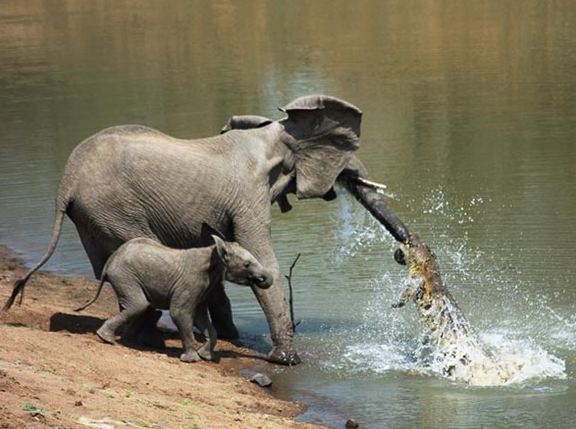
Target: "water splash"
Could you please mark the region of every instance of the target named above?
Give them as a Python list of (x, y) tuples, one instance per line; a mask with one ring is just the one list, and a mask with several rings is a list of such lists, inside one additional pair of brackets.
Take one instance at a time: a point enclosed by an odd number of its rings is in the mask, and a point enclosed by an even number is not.
[(534, 381), (548, 377), (565, 378), (565, 363), (534, 344), (526, 342), (513, 342), (502, 336), (480, 337), (458, 308), (445, 296), (441, 306), (432, 305), (426, 316), (428, 325), (437, 328), (430, 332), (419, 351), (419, 361), (432, 372), (456, 382), (461, 382), (475, 386), (498, 386), (520, 383), (530, 379)]
[(376, 245), (389, 247), (394, 246), (394, 242), (385, 228), (363, 209), (359, 210), (358, 205), (352, 197), (343, 188), (338, 185), (337, 190), (339, 196), (338, 200), (339, 208), (338, 216), (334, 217), (332, 220), (335, 225), (335, 238), (339, 245), (332, 251), (330, 259), (332, 263), (339, 265), (348, 259), (364, 254), (363, 250), (367, 247)]
[[(362, 342), (346, 346), (339, 357), (327, 363), (328, 367), (344, 370), (350, 373), (366, 373), (383, 374), (392, 371), (399, 371), (417, 375), (442, 377), (457, 383), (462, 383), (472, 386), (492, 386), (515, 385), (522, 386), (526, 383), (535, 384), (546, 379), (566, 379), (565, 363), (530, 340), (512, 339), (505, 335), (484, 333), (480, 336), (483, 342), (498, 358), (497, 362), (486, 356), (476, 344), (465, 344), (458, 346), (456, 355), (442, 348), (432, 350), (425, 343), (422, 337), (417, 340), (398, 342)], [(457, 356), (465, 354), (472, 357), (474, 364), (462, 365)], [(452, 372), (447, 373), (446, 369), (453, 366)], [(503, 381), (502, 374), (506, 374), (507, 379)]]
[[(469, 247), (467, 233), (462, 237), (452, 237), (450, 225), (471, 225), (487, 199), (477, 196), (459, 207), (451, 207), (440, 188), (430, 192), (431, 197), (421, 203), (420, 211), (427, 215), (441, 218), (444, 222), (433, 222), (447, 227), (434, 232), (434, 245), (446, 271), (446, 278), (453, 291), (483, 305), (472, 307), (473, 319), (482, 330), (476, 332), (459, 312), (447, 305), (460, 335), (443, 334), (444, 341), (431, 341), (430, 334), (422, 335), (421, 328), (413, 311), (395, 311), (390, 308), (392, 302), (409, 283), (407, 279), (401, 282), (386, 275), (372, 282), (373, 296), (366, 306), (364, 321), (351, 337), (357, 339), (353, 343), (341, 344), (324, 366), (342, 370), (346, 373), (383, 373), (398, 371), (443, 377), (455, 382), (479, 386), (520, 385), (536, 383), (547, 378), (566, 379), (566, 367), (564, 361), (543, 348), (541, 344), (555, 338), (566, 348), (566, 342), (576, 343), (574, 334), (566, 336), (568, 326), (573, 327), (575, 319), (556, 314), (542, 297), (522, 293), (518, 282), (519, 272), (497, 266), (497, 257)], [(366, 247), (391, 241), (363, 212), (357, 212), (348, 199), (340, 198), (341, 224), (338, 239), (343, 245), (332, 258), (337, 261), (364, 253)], [(542, 331), (534, 328), (535, 320), (542, 321), (543, 317), (547, 320)], [(539, 342), (528, 335), (535, 332), (541, 337)], [(560, 329), (546, 329), (554, 327), (558, 320), (562, 321)], [(497, 293), (499, 298), (494, 305), (489, 304)], [(511, 305), (519, 308), (511, 312)], [(517, 313), (518, 317), (508, 316)]]
[(446, 196), (446, 192), (441, 188), (435, 188), (425, 192), (426, 198), (420, 202), (423, 214), (438, 216), (460, 225), (469, 224), (473, 223), (478, 212), (483, 204), (491, 200), (478, 195), (473, 196), (470, 200), (458, 206), (451, 204), (449, 200)]
[[(454, 330), (443, 330), (441, 324), (435, 340), (428, 334), (423, 334), (413, 311), (391, 311), (388, 301), (386, 307), (380, 306), (387, 300), (381, 299), (366, 309), (366, 322), (351, 336), (359, 341), (345, 345), (324, 365), (328, 368), (340, 370), (350, 374), (361, 373), (383, 374), (393, 371), (406, 372), (417, 375), (442, 377), (454, 382), (474, 386), (494, 386), (534, 384), (546, 379), (566, 379), (566, 369), (564, 361), (547, 351), (533, 339), (524, 337), (514, 330), (495, 330), (477, 333), (450, 303), (445, 304), (454, 320)], [(380, 287), (389, 290), (391, 286), (384, 281)]]

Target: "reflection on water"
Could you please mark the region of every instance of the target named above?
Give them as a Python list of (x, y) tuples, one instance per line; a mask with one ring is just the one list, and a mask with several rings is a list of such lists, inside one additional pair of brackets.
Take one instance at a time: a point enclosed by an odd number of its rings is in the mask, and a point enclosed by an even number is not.
[[(368, 427), (441, 427), (570, 426), (576, 389), (574, 381), (576, 342), (574, 243), (576, 239), (576, 106), (573, 95), (576, 91), (576, 8), (569, 1), (475, 2), (448, 1), (288, 2), (177, 1), (168, 3), (106, 0), (56, 2), (4, 0), (0, 9), (0, 112), (0, 241), (16, 248), (31, 262), (39, 258), (48, 244), (53, 214), (53, 196), (68, 154), (82, 139), (107, 126), (123, 123), (142, 123), (183, 138), (215, 134), (232, 114), (252, 113), (280, 117), (275, 107), (303, 94), (323, 92), (349, 100), (364, 110), (361, 156), (375, 180), (387, 183), (398, 199), (391, 203), (401, 216), (436, 250), (446, 280), (473, 325), (486, 337), (504, 338), (531, 351), (540, 350), (565, 362), (565, 381), (554, 377), (501, 389), (467, 389), (443, 380), (410, 373), (410, 353), (421, 331), (414, 311), (392, 312), (389, 306), (401, 291), (406, 272), (392, 262), (393, 241), (353, 202), (298, 201), (291, 213), (274, 212), (274, 241), (281, 265), (286, 271), (298, 251), (303, 254), (294, 274), (296, 313), (302, 320), (298, 342), (309, 364), (279, 371), (280, 389), (314, 403), (305, 417), (341, 425), (341, 418), (354, 415)], [(67, 273), (92, 274), (72, 226), (67, 221), (60, 245), (48, 268)], [(241, 330), (253, 335), (265, 331), (264, 319), (251, 293), (230, 288)], [(352, 351), (364, 356), (356, 362)], [(408, 365), (401, 369), (394, 358)]]

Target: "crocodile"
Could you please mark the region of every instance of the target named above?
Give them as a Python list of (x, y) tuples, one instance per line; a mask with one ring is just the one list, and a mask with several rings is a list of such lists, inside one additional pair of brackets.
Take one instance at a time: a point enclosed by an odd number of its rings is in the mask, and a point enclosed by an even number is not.
[(473, 384), (504, 384), (510, 379), (510, 375), (493, 351), (483, 342), (476, 331), (467, 319), (443, 281), (436, 256), (429, 247), (415, 233), (410, 233), (408, 239), (395, 253), (395, 261), (408, 267), (411, 278), (417, 282), (417, 286), (409, 286), (402, 294), (400, 301), (392, 305), (396, 308), (402, 307), (411, 300), (416, 303), (421, 321), (427, 331), (426, 340), (435, 350), (435, 358), (443, 375), (451, 379)]

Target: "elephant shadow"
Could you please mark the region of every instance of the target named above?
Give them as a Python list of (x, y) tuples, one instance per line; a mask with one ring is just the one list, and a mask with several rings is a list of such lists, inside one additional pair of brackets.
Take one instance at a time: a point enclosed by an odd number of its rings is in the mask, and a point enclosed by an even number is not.
[(104, 323), (105, 319), (91, 316), (84, 315), (68, 314), (59, 312), (52, 315), (50, 318), (49, 330), (52, 332), (58, 332), (65, 331), (74, 334), (84, 334), (93, 333)]
[[(239, 340), (232, 341), (219, 339), (220, 345), (223, 340), (227, 345), (223, 347), (218, 347), (214, 353), (214, 363), (219, 363), (221, 359), (236, 359), (243, 358), (267, 361), (265, 354), (254, 350), (252, 348), (248, 349), (246, 344)], [(153, 351), (157, 353), (161, 353), (167, 356), (178, 359), (182, 353), (183, 349), (179, 343), (181, 338), (172, 332), (168, 333), (163, 333), (167, 342), (163, 347), (152, 347), (146, 346), (126, 340), (121, 341), (122, 345), (141, 351)], [(195, 333), (196, 340), (202, 342), (206, 341), (203, 335)], [(176, 342), (167, 340), (178, 340)]]
[[(73, 334), (94, 334), (106, 319), (92, 316), (72, 314), (58, 312), (50, 316), (49, 331), (54, 332), (67, 332)], [(129, 339), (123, 338), (120, 342), (121, 346), (125, 346), (136, 350), (145, 351), (152, 351), (164, 354), (170, 357), (178, 358), (182, 352), (182, 347), (173, 345), (172, 341), (163, 347), (154, 347), (142, 345)], [(258, 352), (241, 350), (237, 346), (246, 346), (233, 341), (234, 349), (219, 350), (215, 352), (215, 358), (214, 362), (218, 363), (221, 358), (230, 359), (241, 358), (260, 359), (265, 360), (264, 355), (260, 356)], [(162, 336), (167, 340), (179, 339), (179, 335), (174, 332), (163, 332)], [(199, 335), (196, 340), (204, 341), (203, 336)]]

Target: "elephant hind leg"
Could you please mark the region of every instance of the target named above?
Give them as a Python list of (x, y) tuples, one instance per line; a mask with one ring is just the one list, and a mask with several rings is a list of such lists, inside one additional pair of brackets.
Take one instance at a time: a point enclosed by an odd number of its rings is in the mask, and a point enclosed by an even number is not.
[(94, 274), (97, 279), (100, 279), (105, 264), (113, 252), (114, 251), (107, 250), (101, 243), (105, 241), (105, 239), (99, 239), (89, 234), (78, 228), (78, 230), (82, 244), (90, 261)]
[(150, 305), (143, 291), (137, 284), (132, 285), (122, 285), (127, 287), (119, 295), (117, 291), (120, 306), (122, 309), (118, 314), (105, 321), (96, 333), (104, 342), (114, 344), (116, 332), (122, 326), (137, 319), (146, 312)]
[[(131, 320), (131, 323), (127, 324), (123, 330), (123, 340), (125, 343), (145, 346), (155, 348), (164, 348), (164, 337), (157, 327), (156, 324), (162, 313), (152, 308), (147, 308), (144, 312)], [(111, 242), (107, 238), (98, 239), (87, 233), (80, 233), (82, 243), (90, 261), (96, 278), (100, 278), (104, 267), (110, 256), (122, 243), (118, 242), (116, 246), (110, 246), (114, 249), (111, 250), (100, 243)]]
[(98, 329), (96, 333), (100, 339), (107, 343), (111, 344), (115, 344), (115, 336), (118, 329), (121, 326), (144, 313), (148, 307), (148, 303), (135, 306), (133, 306), (126, 308), (116, 315), (105, 321), (103, 325)]

